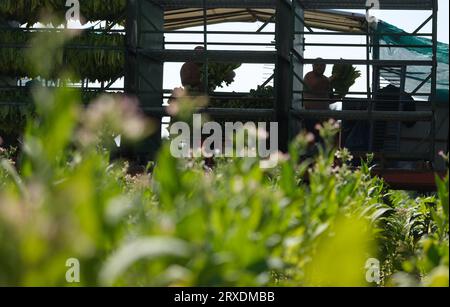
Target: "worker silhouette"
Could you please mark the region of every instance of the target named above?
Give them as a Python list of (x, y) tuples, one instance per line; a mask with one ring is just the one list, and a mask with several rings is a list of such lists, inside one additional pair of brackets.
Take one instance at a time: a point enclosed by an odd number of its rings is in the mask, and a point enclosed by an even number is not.
[[(182, 85), (187, 91), (192, 92), (197, 92), (199, 93), (204, 91), (204, 86), (202, 80), (202, 70), (204, 66), (203, 63), (193, 62), (194, 61), (189, 61), (184, 63), (180, 71), (180, 74)], [(200, 52), (204, 52), (204, 47), (198, 46), (193, 50)]]
[[(200, 63), (192, 61), (188, 61), (183, 64), (180, 70), (180, 75), (182, 87), (175, 87), (169, 100), (169, 104), (176, 101), (180, 97), (187, 95), (195, 96), (204, 93), (204, 85), (202, 79), (202, 70), (204, 67), (203, 63)], [(198, 52), (204, 52), (204, 47), (198, 45), (194, 50)]]
[[(197, 93), (205, 93), (205, 86), (204, 81), (202, 77), (205, 67), (204, 63), (202, 63), (191, 61), (187, 61), (189, 62), (184, 63), (180, 71), (181, 83), (185, 90), (194, 94)], [(235, 71), (229, 71), (222, 81), (230, 84), (234, 82), (236, 75)], [(209, 93), (213, 92), (218, 85), (211, 81), (207, 86), (207, 90)], [(205, 49), (203, 46), (197, 46), (194, 50), (199, 53), (203, 54)], [(217, 63), (210, 63), (210, 67), (212, 65), (222, 65)], [(214, 77), (210, 75), (209, 78)]]
[[(313, 69), (311, 72), (307, 73), (304, 79), (305, 88), (304, 95), (304, 108), (307, 110), (329, 110), (330, 104), (334, 103), (333, 99), (333, 92), (332, 83), (334, 76), (329, 78), (324, 75), (326, 68), (326, 64), (322, 63), (317, 63), (313, 65)], [(308, 119), (304, 121), (306, 131), (314, 134), (317, 137), (319, 137), (316, 129), (316, 125), (322, 123), (324, 119)], [(322, 60), (321, 58), (317, 58), (317, 60)]]

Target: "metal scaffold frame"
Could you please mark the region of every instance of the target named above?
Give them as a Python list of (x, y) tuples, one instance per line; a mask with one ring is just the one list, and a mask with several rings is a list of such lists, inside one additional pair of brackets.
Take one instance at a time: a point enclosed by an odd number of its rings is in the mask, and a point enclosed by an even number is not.
[[(304, 64), (312, 64), (316, 63), (333, 64), (345, 63), (355, 65), (364, 65), (366, 69), (366, 83), (367, 91), (359, 94), (366, 94), (368, 107), (366, 111), (356, 111), (350, 110), (338, 111), (292, 110), (292, 115), (299, 120), (303, 120), (311, 118), (333, 118), (337, 120), (366, 120), (371, 122), (371, 131), (370, 135), (372, 138), (375, 121), (396, 122), (408, 122), (425, 121), (430, 123), (429, 142), (429, 149), (428, 153), (392, 152), (382, 153), (383, 158), (399, 160), (425, 160), (434, 162), (436, 158), (435, 144), (436, 126), (436, 100), (437, 38), (437, 1), (432, 0), (423, 2), (415, 1), (383, 1), (381, 9), (412, 9), (429, 10), (431, 14), (414, 32), (397, 34), (387, 33), (377, 33), (370, 28), (369, 23), (365, 23), (364, 31), (356, 32), (337, 32), (332, 34), (339, 36), (366, 36), (366, 44), (331, 44), (327, 43), (303, 44), (305, 48), (309, 46), (336, 47), (362, 47), (366, 49), (366, 59), (330, 59), (322, 60), (302, 58), (298, 53), (292, 52)], [(375, 91), (381, 87), (376, 83), (378, 78), (376, 74), (377, 69), (382, 66), (399, 67), (405, 69), (409, 66), (421, 66), (430, 67), (430, 76), (414, 92), (418, 91), (427, 80), (431, 80), (431, 92), (421, 96), (428, 96), (431, 107), (429, 111), (418, 111), (414, 112), (402, 111), (395, 112), (377, 111), (374, 107), (377, 101), (374, 97)], [(377, 58), (377, 51), (382, 47), (399, 48), (427, 48), (432, 49), (432, 59), (420, 61), (416, 60), (381, 60)], [(293, 6), (297, 5), (304, 9), (327, 9), (352, 8), (365, 9), (367, 13), (370, 8), (356, 4), (359, 1), (315, 1), (293, 0)], [(432, 38), (432, 45), (428, 46), (418, 45), (380, 45), (376, 38), (383, 35), (428, 37)], [(330, 35), (329, 32), (314, 31), (305, 24), (306, 30), (294, 33), (298, 35), (313, 36)], [(432, 33), (418, 33), (429, 21), (432, 21)], [(296, 13), (295, 18), (302, 22), (303, 18)], [(302, 77), (294, 76), (299, 82), (303, 83)], [(372, 49), (374, 56), (370, 56)], [(369, 151), (374, 150), (370, 146)], [(372, 139), (369, 145), (372, 146)]]
[[(429, 152), (405, 153), (400, 152), (382, 153), (384, 158), (398, 160), (424, 160), (432, 162), (436, 159), (435, 142), (436, 127), (437, 39), (437, 0), (402, 0), (382, 1), (381, 9), (398, 10), (428, 10), (432, 14), (412, 33), (395, 34), (383, 33), (389, 35), (431, 37), (432, 58), (428, 60), (383, 60), (378, 58), (377, 50), (386, 46), (380, 44), (376, 37), (384, 34), (374, 32), (364, 18), (341, 12), (341, 21), (331, 22), (335, 16), (331, 9), (352, 9), (369, 10), (364, 0), (158, 0), (128, 0), (125, 14), (125, 30), (113, 30), (113, 23), (106, 29), (89, 29), (84, 31), (103, 31), (107, 33), (123, 33), (126, 37), (126, 44), (122, 50), (125, 55), (124, 88), (112, 88), (113, 81), (98, 88), (83, 87), (84, 90), (103, 91), (124, 91), (139, 98), (143, 110), (151, 116), (160, 120), (167, 114), (162, 102), (170, 96), (172, 90), (163, 88), (164, 63), (193, 61), (203, 63), (206, 73), (210, 62), (228, 62), (274, 64), (276, 70), (264, 85), (273, 80), (275, 92), (273, 109), (206, 108), (197, 110), (214, 116), (240, 119), (263, 118), (279, 122), (279, 149), (286, 151), (290, 141), (302, 128), (303, 120), (314, 118), (344, 120), (363, 120), (371, 122), (372, 133), (375, 121), (394, 122), (407, 122), (422, 121), (430, 123)], [(365, 67), (367, 77), (366, 84), (367, 90), (363, 92), (350, 92), (349, 95), (363, 95), (368, 108), (362, 111), (354, 110), (330, 111), (304, 110), (304, 83), (303, 78), (305, 65), (314, 63), (359, 65)], [(374, 94), (379, 87), (377, 69), (384, 66), (404, 68), (410, 66), (430, 67), (431, 74), (424, 82), (431, 81), (430, 110), (396, 112), (377, 110)], [(365, 59), (306, 59), (303, 52), (310, 47), (344, 47), (365, 48)], [(213, 31), (208, 29), (209, 25), (222, 22), (258, 20), (265, 23), (256, 32), (242, 31)], [(274, 42), (267, 43), (215, 42), (209, 39), (209, 35), (260, 35), (274, 37)], [(365, 44), (333, 43), (308, 43), (308, 37), (317, 37), (326, 35), (366, 37)], [(197, 42), (187, 41), (170, 42), (164, 39), (167, 34), (202, 34), (203, 40)], [(184, 44), (204, 46), (203, 51), (186, 50), (166, 48)], [(245, 99), (242, 93), (208, 93), (222, 98)], [(157, 136), (147, 144), (155, 153), (161, 139)], [(253, 46), (275, 48), (269, 51), (251, 51), (246, 48)], [(429, 22), (433, 23), (431, 33), (420, 33), (421, 29)], [(275, 32), (264, 31), (268, 23), (275, 23)], [(202, 26), (200, 31), (184, 30), (194, 26)], [(393, 48), (413, 47), (423, 48), (424, 46), (400, 45)], [(0, 46), (0, 48), (26, 48), (26, 46)], [(71, 45), (67, 48), (91, 48), (87, 46)], [(221, 50), (211, 50), (212, 46), (228, 47)], [(425, 95), (418, 92), (418, 87), (413, 93), (418, 96)], [(30, 29), (19, 28), (14, 31), (29, 31)], [(242, 50), (225, 50), (232, 46)], [(53, 31), (48, 28), (40, 31)], [(207, 80), (204, 80), (207, 93)]]
[[(338, 32), (312, 31), (318, 26), (312, 22), (306, 22), (306, 15), (315, 10), (346, 9), (354, 9), (369, 10), (364, 1), (306, 1), (302, 0), (260, 1), (168, 1), (162, 0), (158, 1), (142, 0), (165, 10), (197, 9), (202, 11), (192, 21), (191, 25), (204, 26), (202, 31), (142, 30), (142, 34), (160, 35), (170, 33), (203, 34), (204, 42), (176, 42), (176, 44), (204, 45), (204, 52), (161, 48), (143, 48), (139, 52), (147, 58), (162, 62), (181, 62), (190, 61), (203, 62), (206, 70), (209, 62), (275, 63), (275, 72), (273, 77), (275, 90), (274, 109), (228, 109), (206, 108), (198, 111), (240, 119), (264, 116), (269, 120), (276, 120), (279, 124), (279, 149), (286, 151), (289, 143), (302, 127), (302, 120), (313, 118), (333, 118), (337, 120), (364, 120), (371, 122), (371, 136), (374, 128), (374, 123), (381, 121), (398, 123), (413, 122), (428, 122), (430, 126), (428, 138), (429, 150), (425, 152), (379, 152), (383, 160), (406, 161), (428, 161), (432, 163), (436, 160), (435, 142), (436, 126), (436, 98), (437, 39), (437, 0), (421, 1), (385, 1), (381, 9), (398, 10), (429, 10), (432, 14), (412, 33), (375, 33), (364, 19), (348, 28), (330, 29)], [(364, 111), (350, 110), (334, 111), (304, 110), (303, 105), (303, 77), (305, 65), (314, 63), (363, 65), (366, 69), (367, 78), (366, 82), (367, 90), (363, 92), (352, 92), (348, 94), (363, 94), (367, 97), (363, 100), (369, 107)], [(410, 66), (430, 67), (431, 74), (424, 83), (430, 80), (431, 90), (430, 94), (417, 93), (420, 87), (414, 91), (415, 96), (429, 96), (429, 110), (411, 111), (385, 111), (376, 109), (375, 93), (380, 87), (376, 80), (377, 69), (384, 66), (406, 68)], [(253, 33), (246, 32), (208, 31), (208, 24), (213, 22), (209, 17), (210, 10), (221, 8), (235, 9), (248, 7), (262, 9), (271, 9), (274, 14), (265, 22), (275, 22), (275, 32), (269, 33), (260, 31)], [(388, 46), (394, 48), (431, 48), (434, 56), (428, 60), (384, 60), (377, 58), (376, 51), (388, 45), (379, 44), (376, 35), (430, 37), (433, 45), (427, 46), (404, 45)], [(246, 51), (245, 47), (252, 43), (212, 42), (207, 39), (209, 34), (260, 35), (271, 34), (275, 36), (275, 51)], [(309, 47), (348, 47), (363, 48), (367, 51), (365, 59), (309, 59), (304, 57), (304, 50)], [(323, 35), (352, 36), (366, 37), (366, 44), (354, 44), (306, 43), (306, 37)], [(157, 105), (147, 106), (144, 102), (144, 107), (150, 115), (162, 117), (167, 114), (159, 101)], [(242, 46), (243, 51), (209, 50), (208, 46)], [(432, 24), (432, 33), (421, 33), (420, 31), (430, 20)], [(170, 94), (170, 90), (165, 89), (161, 93), (166, 94)]]

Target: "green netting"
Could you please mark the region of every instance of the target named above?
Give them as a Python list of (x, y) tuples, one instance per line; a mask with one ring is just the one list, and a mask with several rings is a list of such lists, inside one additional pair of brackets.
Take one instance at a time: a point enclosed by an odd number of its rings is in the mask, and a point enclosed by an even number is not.
[[(415, 46), (422, 46), (420, 47), (381, 47), (379, 55), (380, 59), (385, 60), (432, 60), (432, 40), (430, 39), (418, 36), (400, 36), (382, 35), (386, 33), (393, 33), (397, 34), (406, 32), (390, 24), (380, 21), (375, 32), (380, 34), (379, 39), (380, 44), (396, 46), (402, 45)], [(439, 41), (437, 48), (437, 58), (438, 62), (437, 75), (437, 90), (436, 101), (448, 103), (449, 93), (449, 62), (448, 53), (449, 49), (448, 44), (440, 43)], [(408, 66), (407, 71), (405, 89), (408, 93), (413, 91), (431, 74), (431, 67), (423, 66)], [(391, 82), (395, 82), (398, 77), (391, 73), (382, 71), (381, 76), (385, 79)], [(424, 84), (418, 93), (431, 94), (431, 82), (430, 80)]]

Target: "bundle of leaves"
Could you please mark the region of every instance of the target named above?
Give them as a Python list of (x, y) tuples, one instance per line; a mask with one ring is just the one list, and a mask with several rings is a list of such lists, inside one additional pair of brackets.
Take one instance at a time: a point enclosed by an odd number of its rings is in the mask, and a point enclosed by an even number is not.
[(333, 80), (332, 81), (332, 86), (335, 91), (339, 96), (343, 98), (348, 94), (349, 90), (355, 83), (357, 79), (361, 76), (361, 72), (354, 67), (350, 64), (335, 64), (332, 71)]
[[(2, 0), (0, 3), (0, 16), (6, 20), (13, 20), (31, 26), (37, 22), (50, 23), (56, 26), (66, 23), (65, 15), (67, 11), (66, 0)], [(123, 14), (126, 8), (126, 0), (91, 0), (84, 1), (80, 7), (81, 19), (81, 23), (92, 22), (101, 20), (114, 21), (118, 21)]]
[(267, 87), (258, 86), (257, 89), (252, 89), (248, 95), (242, 97), (242, 99), (237, 98), (235, 99), (221, 99), (219, 95), (219, 97), (211, 97), (209, 107), (218, 108), (227, 108), (258, 109), (269, 109), (273, 108), (274, 90), (273, 86), (265, 86)]
[[(208, 63), (208, 88), (211, 93), (218, 87), (223, 88), (221, 87), (228, 86), (233, 83), (236, 75), (234, 71), (242, 65), (239, 63)], [(201, 80), (204, 84), (204, 69), (201, 72)]]
[[(6, 30), (0, 31), (0, 43), (8, 46), (0, 49), (0, 70), (3, 75), (18, 78), (22, 78), (27, 77), (34, 78), (39, 76), (48, 79), (54, 79), (61, 74), (62, 71), (69, 71), (74, 75), (74, 79), (86, 79), (92, 82), (107, 82), (122, 77), (124, 72), (125, 56), (123, 51), (125, 44), (125, 35), (109, 33), (100, 33), (86, 32), (79, 36), (67, 37), (67, 33), (59, 32), (48, 32), (40, 33), (29, 31), (22, 32)], [(32, 54), (31, 58), (42, 58), (42, 54), (37, 54), (33, 49), (25, 48), (34, 41), (38, 35), (41, 40), (52, 41), (58, 41), (60, 48), (56, 54), (54, 60), (58, 65), (53, 66), (52, 69), (41, 69), (45, 62), (30, 61), (29, 53)]]
[[(209, 107), (214, 108), (230, 108), (243, 109), (243, 113), (247, 109), (272, 109), (274, 105), (274, 91), (273, 87), (269, 86), (263, 87), (259, 85), (257, 89), (252, 89), (249, 94), (240, 98), (232, 99), (222, 99), (218, 97), (214, 97), (210, 98)], [(233, 118), (219, 118), (221, 119), (214, 119), (224, 127), (225, 122), (234, 122)], [(257, 118), (250, 116), (246, 119), (241, 120), (250, 120), (260, 122), (265, 122), (269, 119), (263, 117)]]

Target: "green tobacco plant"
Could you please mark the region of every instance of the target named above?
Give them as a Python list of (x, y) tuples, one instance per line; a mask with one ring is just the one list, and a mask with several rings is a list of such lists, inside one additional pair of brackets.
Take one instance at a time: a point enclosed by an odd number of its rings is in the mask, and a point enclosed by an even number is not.
[[(228, 86), (233, 83), (236, 75), (234, 71), (242, 65), (239, 63), (230, 63), (228, 64), (224, 63), (208, 63), (208, 88), (211, 93), (218, 87), (222, 88), (225, 84)], [(205, 79), (204, 73), (206, 72), (202, 68), (201, 75), (202, 84)]]
[[(142, 114), (136, 104), (123, 96), (104, 96), (97, 99), (88, 108), (81, 108), (80, 94), (63, 87), (51, 88), (37, 88), (33, 93), (37, 116), (27, 121), (19, 159), (4, 150), (0, 150), (0, 285), (53, 286), (343, 286), (410, 285), (439, 286), (448, 285), (448, 177), (438, 181), (438, 193), (427, 197), (389, 190), (382, 180), (371, 175), (370, 158), (357, 168), (350, 166), (353, 156), (345, 149), (338, 150), (332, 146), (337, 130), (335, 123), (329, 121), (318, 127), (325, 144), (314, 156), (308, 155), (314, 135), (302, 133), (295, 138), (286, 154), (279, 153), (276, 166), (270, 169), (262, 169), (258, 158), (215, 159), (214, 169), (207, 168), (202, 159), (175, 159), (170, 152), (170, 140), (163, 144), (150, 171), (131, 172), (129, 163), (110, 159), (114, 137), (120, 134), (130, 140), (138, 140), (152, 133), (152, 125)], [(54, 52), (35, 51), (36, 55), (48, 57), (40, 62), (48, 72), (58, 60)], [(76, 283), (68, 277), (68, 260), (76, 260), (80, 266), (80, 279)], [(378, 283), (368, 277), (367, 261), (375, 259), (380, 262)], [(182, 106), (178, 106), (179, 115), (185, 115)], [(66, 40), (60, 40), (56, 46), (61, 48)], [(71, 75), (65, 73), (60, 79), (65, 79)], [(37, 40), (36, 48), (44, 45)]]
[[(39, 21), (52, 23), (55, 27), (66, 22), (65, 17), (67, 9), (66, 4), (66, 0), (2, 0), (0, 4), (0, 16), (7, 20), (14, 20), (24, 24), (31, 26)], [(112, 21), (120, 20), (126, 8), (126, 0), (91, 0), (84, 1), (80, 7), (82, 17), (81, 20), (84, 23), (91, 21), (105, 20)]]

